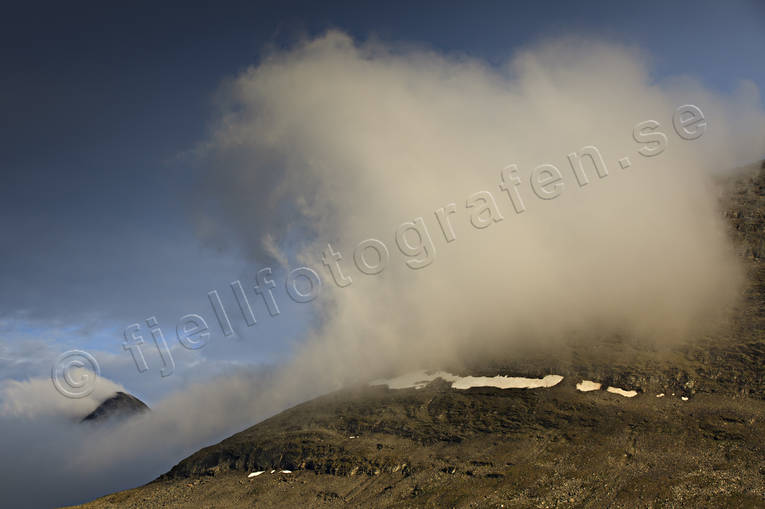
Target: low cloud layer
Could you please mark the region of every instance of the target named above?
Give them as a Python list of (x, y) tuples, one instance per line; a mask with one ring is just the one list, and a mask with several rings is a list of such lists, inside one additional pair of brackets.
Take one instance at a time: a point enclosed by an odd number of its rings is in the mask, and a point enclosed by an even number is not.
[[(125, 388), (109, 380), (101, 378), (93, 385), (93, 390), (84, 397), (75, 399), (66, 398), (56, 391), (50, 378), (33, 378), (22, 381), (12, 380), (0, 380), (0, 416), (26, 418), (54, 417), (75, 420), (81, 419), (97, 408), (99, 404), (117, 392), (126, 392)], [(79, 381), (86, 377), (94, 377), (94, 373), (81, 369), (73, 369), (70, 376), (75, 380)]]
[(10, 507), (54, 507), (84, 502), (107, 493), (141, 485), (166, 472), (174, 463), (205, 445), (216, 442), (282, 409), (283, 405), (298, 404), (293, 392), (281, 391), (267, 371), (230, 371), (226, 374), (187, 386), (153, 406), (152, 411), (124, 421), (96, 423), (80, 423), (81, 419), (105, 399), (123, 388), (101, 377), (92, 396), (78, 400), (67, 399), (56, 392), (49, 378), (36, 378), (23, 382), (8, 382), (0, 386), (0, 447), (5, 459), (0, 465), (3, 487), (2, 502)]
[[(722, 321), (745, 283), (730, 244), (710, 176), (765, 155), (765, 117), (756, 89), (747, 83), (731, 96), (712, 92), (690, 78), (654, 81), (648, 59), (633, 49), (576, 39), (544, 43), (511, 55), (506, 65), (494, 67), (470, 58), (372, 42), (358, 44), (342, 33), (332, 32), (286, 51), (274, 52), (222, 88), (220, 118), (200, 153), (210, 168), (198, 194), (208, 198), (192, 209), (203, 241), (238, 246), (259, 268), (271, 265), (279, 297), (285, 299), (285, 272), (304, 265), (314, 270), (323, 283), (312, 305), (318, 319), (286, 364), (264, 373), (239, 372), (189, 386), (153, 406), (153, 411), (122, 425), (92, 431), (72, 422), (70, 409), (41, 414), (51, 404), (42, 393), (53, 390), (48, 379), (14, 384), (1, 406), (2, 450), (19, 460), (4, 471), (13, 500), (46, 504), (79, 499), (149, 481), (189, 453), (299, 401), (346, 384), (399, 371), (459, 363), (461, 351), (512, 353), (517, 346), (579, 332), (618, 333), (646, 341), (672, 341), (701, 334)], [(684, 140), (672, 126), (677, 107), (696, 104), (706, 118), (703, 136)], [(584, 155), (578, 180), (568, 155), (594, 145), (603, 158), (600, 177), (591, 159)], [(269, 319), (262, 296), (253, 294), (247, 287), (258, 321)], [(302, 276), (293, 291), (314, 297)], [(390, 255), (387, 264), (380, 264), (381, 243)], [(650, 119), (652, 123), (634, 135), (635, 125)]]

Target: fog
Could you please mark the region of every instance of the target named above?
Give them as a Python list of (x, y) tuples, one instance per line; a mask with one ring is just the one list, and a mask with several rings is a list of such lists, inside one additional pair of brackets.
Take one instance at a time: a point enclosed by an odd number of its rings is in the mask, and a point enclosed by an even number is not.
[[(44, 415), (37, 410), (57, 395), (47, 379), (3, 389), (1, 450), (16, 459), (1, 466), (12, 505), (50, 505), (76, 501), (150, 481), (186, 455), (300, 401), (349, 384), (410, 370), (458, 364), (466, 348), (477, 358), (575, 334), (615, 333), (646, 342), (672, 342), (699, 337), (724, 320), (744, 287), (743, 273), (730, 245), (711, 176), (765, 155), (765, 115), (755, 86), (745, 82), (731, 95), (712, 92), (689, 76), (657, 81), (652, 77), (650, 57), (633, 48), (582, 39), (549, 40), (508, 55), (507, 63), (497, 67), (460, 55), (445, 55), (417, 47), (353, 41), (343, 33), (333, 32), (285, 51), (274, 51), (220, 88), (218, 119), (195, 154), (207, 170), (188, 206), (202, 242), (239, 248), (259, 267), (272, 266), (275, 283), (283, 290), (286, 271), (305, 266), (315, 271), (322, 283), (315, 296), (300, 277), (297, 291), (312, 298), (317, 322), (284, 365), (262, 372), (239, 372), (187, 387), (155, 405), (152, 412), (120, 425), (94, 428), (80, 426), (71, 415), (86, 415), (89, 403)], [(683, 139), (672, 125), (676, 109), (695, 104), (706, 119), (687, 128), (704, 130), (697, 139)], [(594, 158), (583, 156), (578, 180), (568, 155), (595, 146)], [(261, 297), (251, 294), (260, 320), (267, 316)], [(382, 267), (374, 249), (386, 248), (390, 259)], [(650, 119), (660, 125), (637, 130), (635, 126)], [(624, 170), (618, 161), (627, 156), (631, 164)], [(598, 152), (605, 163), (595, 167)]]

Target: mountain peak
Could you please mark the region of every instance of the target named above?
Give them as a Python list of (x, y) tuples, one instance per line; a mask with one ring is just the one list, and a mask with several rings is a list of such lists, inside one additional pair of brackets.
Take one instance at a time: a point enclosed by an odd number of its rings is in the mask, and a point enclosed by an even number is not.
[(120, 391), (100, 404), (95, 410), (83, 418), (81, 422), (102, 422), (117, 417), (123, 418), (131, 416), (151, 410), (146, 404), (137, 398), (129, 394)]

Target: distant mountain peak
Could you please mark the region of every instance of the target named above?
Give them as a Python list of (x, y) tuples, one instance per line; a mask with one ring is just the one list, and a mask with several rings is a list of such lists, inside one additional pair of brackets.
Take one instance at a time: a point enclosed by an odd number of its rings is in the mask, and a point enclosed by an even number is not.
[(137, 398), (129, 394), (122, 392), (118, 392), (103, 402), (92, 412), (83, 418), (81, 422), (101, 422), (115, 418), (124, 418), (133, 416), (151, 410), (146, 404)]

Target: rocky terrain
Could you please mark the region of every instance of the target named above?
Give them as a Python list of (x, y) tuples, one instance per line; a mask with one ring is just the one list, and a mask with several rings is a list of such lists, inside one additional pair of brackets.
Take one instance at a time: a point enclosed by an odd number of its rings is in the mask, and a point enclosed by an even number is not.
[[(765, 169), (754, 167), (721, 184), (724, 209), (731, 226), (731, 236), (746, 264), (750, 283), (731, 323), (719, 332), (681, 344), (648, 346), (621, 337), (571, 338), (560, 344), (533, 346), (509, 359), (498, 357), (489, 365), (478, 360), (452, 369), (462, 374), (542, 377), (548, 374), (564, 375), (563, 381), (551, 388), (527, 389), (472, 388), (460, 391), (439, 379), (418, 390), (365, 385), (349, 388), (306, 402), (188, 457), (159, 479), (145, 486), (102, 498), (82, 507), (422, 507), (765, 507), (765, 266), (762, 261), (765, 245)], [(584, 379), (602, 383), (601, 389), (582, 393), (575, 386)], [(638, 392), (630, 398), (605, 391), (608, 385)]]

